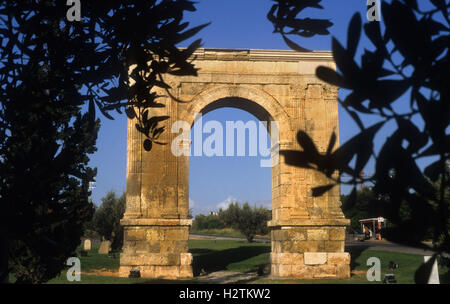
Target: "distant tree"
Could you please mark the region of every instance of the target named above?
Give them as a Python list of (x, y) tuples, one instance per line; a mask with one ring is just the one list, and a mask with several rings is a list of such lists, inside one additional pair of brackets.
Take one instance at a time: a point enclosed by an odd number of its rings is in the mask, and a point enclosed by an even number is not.
[(239, 210), (239, 214), (237, 220), (237, 227), (240, 232), (246, 236), (248, 242), (252, 242), (255, 235), (260, 234), (267, 234), (269, 231), (267, 225), (267, 221), (271, 219), (270, 215), (265, 208), (261, 207), (251, 207), (246, 201)]
[(114, 191), (110, 191), (102, 199), (102, 203), (99, 207), (95, 213), (92, 221), (94, 229), (99, 235), (112, 242), (111, 246), (112, 250), (121, 250), (123, 243), (123, 228), (120, 224), (120, 221), (123, 217), (125, 210), (125, 206), (126, 196), (124, 192), (119, 198)]
[(207, 226), (206, 221), (206, 216), (204, 214), (200, 214), (196, 215), (193, 221), (192, 228), (192, 230), (200, 230), (205, 229), (207, 228), (203, 228)]
[(270, 232), (267, 226), (267, 221), (271, 220), (271, 211), (263, 207), (250, 207), (249, 203), (245, 203), (241, 206), (238, 202), (233, 202), (228, 205), (227, 209), (220, 209), (218, 214), (213, 214), (207, 215), (200, 214), (196, 216), (193, 222), (192, 230), (215, 229), (231, 228), (240, 231), (246, 238), (251, 243), (255, 235), (259, 234), (264, 235)]
[(200, 214), (195, 217), (192, 228), (194, 231), (197, 230), (219, 229), (223, 229), (224, 225), (222, 221), (220, 220), (219, 216), (215, 214), (211, 214), (207, 215)]
[(240, 208), (239, 203), (235, 201), (235, 202), (230, 203), (226, 209), (219, 209), (218, 215), (223, 222), (225, 226), (225, 227), (232, 228), (237, 230), (238, 228), (238, 223)]
[[(100, 235), (94, 230), (96, 230), (95, 227), (93, 220), (93, 216), (92, 219), (88, 221), (83, 224), (83, 232), (84, 230), (83, 236), (84, 238), (95, 239), (99, 239), (100, 237)], [(94, 208), (94, 212), (93, 215), (98, 209), (98, 207), (94, 204), (92, 204)], [(92, 203), (92, 199), (88, 200)]]

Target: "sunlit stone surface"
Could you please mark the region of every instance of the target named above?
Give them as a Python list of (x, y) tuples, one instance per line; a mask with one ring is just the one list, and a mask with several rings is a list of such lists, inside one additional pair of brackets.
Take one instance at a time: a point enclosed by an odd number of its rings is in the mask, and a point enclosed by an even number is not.
[[(195, 66), (200, 68), (198, 77), (165, 77), (165, 81), (171, 85), (171, 94), (186, 103), (176, 103), (166, 96), (158, 100), (167, 107), (152, 109), (151, 115), (167, 115), (171, 118), (163, 122), (167, 129), (160, 140), (169, 143), (165, 145), (154, 145), (151, 153), (142, 149), (143, 137), (135, 128), (135, 121), (129, 119), (127, 150), (127, 183), (126, 212), (121, 222), (124, 227), (124, 245), (120, 263), (120, 276), (128, 276), (130, 269), (139, 269), (142, 277), (180, 278), (193, 276), (191, 255), (188, 251), (188, 238), (191, 222), (188, 218), (189, 162), (188, 156), (176, 157), (171, 151), (171, 142), (178, 135), (170, 132), (173, 122), (183, 120), (192, 125), (196, 113), (205, 113), (224, 106), (232, 106), (248, 111), (263, 121), (277, 121), (279, 125), (279, 149), (300, 149), (296, 139), (297, 130), (304, 130), (310, 135), (321, 152), (325, 152), (333, 130), (338, 131), (338, 119), (337, 88), (320, 81), (315, 75), (315, 68), (321, 65), (335, 68), (331, 53), (322, 51), (303, 53), (291, 51), (267, 50), (199, 49), (196, 53)], [(272, 276), (298, 278), (350, 277), (350, 256), (344, 252), (345, 228), (349, 223), (341, 211), (340, 191), (338, 186), (320, 197), (312, 197), (311, 188), (329, 183), (326, 178), (316, 172), (286, 165), (281, 155), (272, 170), (272, 219), (268, 224), (271, 229), (272, 248), (270, 259)], [(159, 93), (168, 96), (165, 91)]]

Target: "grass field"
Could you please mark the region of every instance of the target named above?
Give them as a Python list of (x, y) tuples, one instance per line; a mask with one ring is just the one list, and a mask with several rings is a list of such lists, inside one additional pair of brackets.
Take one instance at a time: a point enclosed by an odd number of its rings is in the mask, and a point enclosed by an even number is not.
[[(221, 236), (242, 237), (246, 238), (245, 237), (240, 231), (230, 228), (225, 228), (221, 229), (209, 229), (195, 230), (191, 230), (190, 233), (195, 234), (210, 235)], [(270, 233), (269, 233), (265, 235), (256, 235), (255, 238), (266, 238), (270, 239)]]
[[(190, 240), (190, 251), (194, 257), (193, 268), (198, 271), (202, 269), (207, 272), (218, 271), (225, 271), (248, 272), (257, 271), (258, 267), (263, 267), (267, 270), (270, 251), (270, 244), (256, 243), (247, 243), (243, 241), (214, 240)], [(316, 284), (320, 283), (327, 284), (380, 284), (381, 282), (368, 282), (365, 273), (369, 267), (365, 264), (369, 257), (377, 257), (381, 260), (382, 279), (385, 273), (394, 273), (399, 284), (413, 284), (415, 271), (423, 261), (423, 256), (419, 255), (368, 250), (353, 250), (349, 251), (352, 258), (351, 262), (352, 274), (351, 279), (324, 279), (304, 280), (282, 279), (273, 280), (263, 276), (248, 283), (283, 284), (296, 283), (305, 284)], [(174, 281), (159, 279), (138, 279), (120, 278), (112, 276), (97, 276), (88, 274), (99, 270), (113, 272), (117, 272), (119, 265), (119, 255), (112, 259), (106, 255), (97, 255), (98, 245), (93, 243), (93, 248), (89, 253), (89, 257), (80, 257), (82, 271), (81, 282), (67, 282), (65, 271), (58, 277), (48, 283), (53, 284), (79, 283), (86, 284), (114, 284), (151, 283), (174, 283)], [(391, 260), (400, 266), (392, 272), (387, 268)], [(441, 267), (440, 271), (442, 284), (448, 281), (443, 274), (444, 270)], [(196, 279), (191, 280), (177, 281), (175, 283), (196, 283)]]

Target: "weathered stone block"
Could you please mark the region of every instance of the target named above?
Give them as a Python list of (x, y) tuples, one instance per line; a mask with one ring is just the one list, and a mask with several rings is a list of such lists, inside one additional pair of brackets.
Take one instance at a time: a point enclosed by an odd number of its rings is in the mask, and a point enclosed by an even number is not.
[(332, 252), (327, 254), (328, 262), (328, 264), (349, 264), (350, 262), (350, 254), (347, 252)]
[(278, 276), (283, 277), (290, 277), (292, 274), (292, 265), (288, 265), (278, 264)]
[(300, 230), (295, 229), (291, 229), (289, 232), (288, 237), (289, 235), (289, 239), (296, 241), (303, 241), (307, 239), (307, 234), (305, 230), (303, 229), (298, 229)]
[(191, 253), (182, 253), (180, 254), (181, 258), (181, 265), (191, 265), (192, 263), (193, 258)]
[(143, 265), (147, 266), (158, 265), (180, 265), (180, 259), (179, 255), (175, 254), (146, 253), (148, 254), (132, 255), (125, 255), (121, 256), (121, 261), (122, 265)]
[(277, 264), (271, 264), (271, 272), (270, 272), (272, 276), (277, 277), (279, 277), (279, 265)]
[(189, 250), (189, 245), (186, 237), (186, 240), (180, 240), (175, 242), (175, 252), (179, 253), (180, 252), (188, 252)]
[(314, 275), (313, 273), (314, 278), (331, 278), (336, 277), (336, 266), (334, 265), (320, 265), (314, 267)]
[(189, 278), (193, 277), (193, 271), (192, 266), (188, 265), (181, 265), (179, 271), (179, 277), (182, 278)]
[(271, 245), (272, 251), (273, 252), (281, 252), (283, 251), (282, 246), (282, 242), (278, 241), (272, 241), (272, 247)]
[(186, 238), (187, 237), (185, 232), (179, 229), (168, 229), (170, 230), (166, 230), (164, 234), (164, 239), (167, 240), (185, 240)]
[(180, 265), (181, 263), (181, 255), (178, 253), (171, 253), (167, 254), (167, 261), (166, 265)]
[[(159, 277), (164, 278), (175, 279), (180, 277), (180, 266), (156, 266), (154, 269), (154, 277), (158, 278)], [(149, 276), (149, 274), (144, 274), (147, 276)]]
[(145, 229), (141, 229), (137, 228), (139, 229), (131, 229), (125, 230), (125, 234), (128, 241), (134, 241), (146, 239), (146, 231)]
[(129, 243), (125, 243), (122, 249), (122, 253), (121, 256), (124, 255), (132, 255), (136, 253), (136, 244), (133, 242), (127, 242)]
[(319, 265), (326, 264), (327, 260), (327, 253), (317, 252), (305, 252), (304, 255), (304, 264), (307, 265)]
[(147, 229), (146, 234), (146, 239), (149, 241), (157, 241), (162, 240), (165, 238), (159, 229)]
[(350, 278), (351, 275), (350, 270), (350, 265), (348, 264), (337, 264), (336, 267), (336, 278)]
[(279, 264), (279, 258), (278, 260), (279, 254), (277, 253), (271, 252), (269, 256), (269, 260), (270, 264)]
[(303, 254), (299, 253), (279, 253), (277, 258), (278, 264), (286, 265), (290, 265), (303, 264)]
[(314, 270), (314, 268), (315, 267), (306, 265), (300, 264), (296, 265), (292, 265), (292, 277), (300, 279), (313, 278)]
[(119, 269), (118, 274), (119, 272), (119, 277), (128, 277), (129, 273), (132, 268), (131, 266), (120, 266)]
[(325, 241), (325, 250), (328, 252), (344, 252), (345, 242), (343, 241)]
[(161, 245), (162, 241), (154, 240), (156, 241), (151, 240), (153, 241), (147, 242), (145, 244), (141, 244), (144, 246), (144, 250), (148, 250), (148, 252), (151, 252), (156, 253), (161, 252)]
[(328, 240), (328, 230), (324, 229), (308, 229), (307, 232), (307, 239), (313, 241), (323, 241)]
[(299, 252), (322, 252), (324, 248), (324, 241), (296, 241), (292, 242), (296, 250), (291, 250), (292, 253), (292, 251)]
[(340, 241), (344, 241), (345, 239), (345, 228), (333, 228), (329, 230), (329, 240), (333, 241), (335, 240)]
[(273, 240), (278, 241), (284, 241), (288, 239), (288, 231), (286, 230), (275, 230), (271, 232), (273, 233), (272, 234)]

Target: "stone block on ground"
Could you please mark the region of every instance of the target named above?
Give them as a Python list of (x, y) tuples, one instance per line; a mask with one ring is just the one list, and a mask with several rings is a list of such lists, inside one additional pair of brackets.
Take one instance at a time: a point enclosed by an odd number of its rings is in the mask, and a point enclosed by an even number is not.
[(111, 242), (109, 241), (102, 241), (99, 248), (98, 253), (101, 254), (108, 254), (110, 252), (111, 248)]
[(91, 241), (90, 239), (86, 239), (83, 244), (83, 249), (86, 251), (90, 251), (91, 249)]

